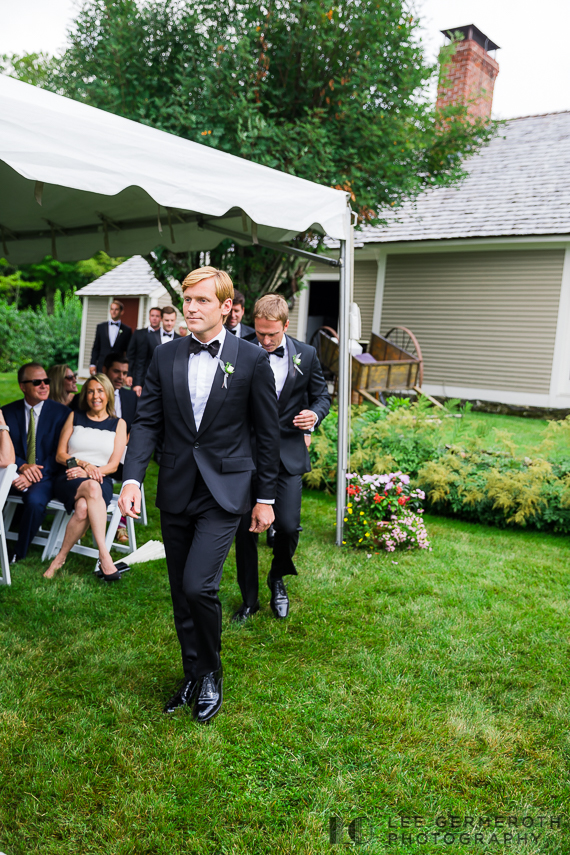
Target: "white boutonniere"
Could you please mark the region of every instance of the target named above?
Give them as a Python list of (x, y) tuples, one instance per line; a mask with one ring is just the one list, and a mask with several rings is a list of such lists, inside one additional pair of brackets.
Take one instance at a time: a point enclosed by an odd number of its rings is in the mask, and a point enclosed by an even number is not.
[(224, 377), (223, 388), (227, 388), (227, 383), (228, 377), (232, 375), (235, 371), (235, 367), (229, 362), (223, 364), (220, 359), (220, 364), (222, 369), (224, 373)]
[(303, 373), (300, 368), (301, 362), (301, 356), (297, 353), (293, 355), (292, 359), (295, 369), (302, 375), (304, 374)]

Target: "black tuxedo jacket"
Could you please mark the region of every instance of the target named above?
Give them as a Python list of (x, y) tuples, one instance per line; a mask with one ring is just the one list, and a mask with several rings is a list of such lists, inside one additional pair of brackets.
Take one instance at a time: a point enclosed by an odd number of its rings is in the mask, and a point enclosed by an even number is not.
[(128, 349), (132, 334), (131, 328), (125, 324), (121, 323), (115, 344), (111, 346), (109, 335), (109, 330), (108, 321), (97, 324), (95, 340), (92, 349), (90, 365), (96, 365), (97, 372), (101, 372), (105, 358), (109, 353), (114, 352), (124, 355)]
[[(278, 401), (281, 445), (280, 456), (284, 468), (291, 474), (301, 474), (311, 470), (309, 455), (304, 439), (304, 432), (293, 425), (293, 419), (304, 408), (317, 413), (319, 425), (329, 412), (331, 401), (316, 350), (311, 346), (286, 336), (289, 368), (287, 378)], [(293, 359), (294, 354), (300, 359), (299, 370), (295, 367)]]
[[(55, 460), (55, 456), (62, 428), (70, 412), (69, 408), (48, 398), (43, 405), (36, 429), (36, 464), (43, 466), (43, 478), (53, 478), (59, 468)], [(15, 449), (17, 468), (27, 463), (27, 435), (24, 400), (20, 399), (3, 407), (2, 410), (7, 424), (10, 428), (10, 436)]]
[(241, 338), (249, 340), (255, 343), (257, 340), (255, 333), (255, 329), (241, 322), (240, 337)]
[(131, 429), (136, 413), (139, 398), (133, 391), (124, 387), (119, 390), (122, 414), (121, 416), (126, 423), (127, 433), (129, 433)]
[(155, 349), (132, 428), (123, 473), (123, 480), (135, 479), (141, 483), (157, 439), (164, 430), (164, 450), (161, 456), (156, 505), (162, 510), (175, 514), (184, 512), (190, 500), (198, 470), (217, 503), (229, 513), (244, 514), (251, 508), (250, 485), (255, 466), (252, 454), (252, 436), (256, 441), (258, 466), (257, 487), (259, 498), (274, 500), (279, 467), (279, 421), (273, 373), (266, 352), (250, 343), (227, 334), (219, 357), (224, 365), (229, 362), (235, 369), (224, 388), (224, 370), (218, 365), (199, 430), (196, 429), (188, 384), (189, 335)]
[[(149, 332), (147, 328), (136, 331), (133, 337), (133, 342), (136, 338), (136, 345), (131, 347), (133, 354), (133, 364), (129, 359), (129, 370), (133, 379), (133, 386), (143, 386), (145, 381), (155, 348), (161, 344), (161, 337), (160, 330)], [(174, 331), (174, 340), (179, 339), (180, 335)], [(136, 346), (136, 352), (133, 350)]]

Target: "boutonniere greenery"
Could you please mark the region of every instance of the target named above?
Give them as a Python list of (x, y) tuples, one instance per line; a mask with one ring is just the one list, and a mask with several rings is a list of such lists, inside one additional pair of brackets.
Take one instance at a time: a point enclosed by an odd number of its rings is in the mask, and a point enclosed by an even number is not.
[(299, 354), (295, 353), (292, 358), (293, 363), (296, 370), (302, 375), (303, 375), (303, 373), (300, 368), (301, 362), (301, 357)]
[(223, 388), (227, 388), (227, 383), (228, 377), (232, 375), (235, 371), (235, 368), (229, 361), (224, 364), (220, 361), (221, 366), (224, 373), (224, 377)]

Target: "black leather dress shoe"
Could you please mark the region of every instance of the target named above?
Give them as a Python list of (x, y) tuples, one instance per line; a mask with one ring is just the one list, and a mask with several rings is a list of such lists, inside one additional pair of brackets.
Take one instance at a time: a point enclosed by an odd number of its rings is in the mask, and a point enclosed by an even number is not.
[(223, 695), (223, 673), (221, 665), (218, 670), (205, 675), (201, 679), (193, 711), (194, 718), (198, 722), (205, 723), (212, 719), (219, 711), (222, 705)]
[(198, 681), (192, 678), (183, 680), (176, 692), (167, 702), (164, 707), (163, 712), (167, 714), (172, 713), (177, 709), (183, 706), (189, 705), (189, 704), (195, 693), (198, 686)]
[(232, 615), (231, 622), (245, 622), (249, 618), (259, 611), (260, 607), (259, 599), (257, 600), (254, 606), (251, 607), (247, 606), (243, 603), (237, 611)]
[(272, 580), (269, 575), (266, 581), (271, 592), (270, 605), (275, 617), (279, 619), (283, 619), (287, 617), (289, 612), (289, 598), (284, 584), (282, 579)]

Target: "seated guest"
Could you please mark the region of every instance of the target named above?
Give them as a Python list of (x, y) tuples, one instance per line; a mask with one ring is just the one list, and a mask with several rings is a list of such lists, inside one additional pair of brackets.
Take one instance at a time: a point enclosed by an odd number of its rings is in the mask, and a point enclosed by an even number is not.
[(49, 398), (72, 408), (72, 404), (78, 392), (77, 387), (77, 373), (72, 370), (67, 364), (54, 365), (47, 373), (50, 379)]
[(1, 408), (0, 410), (0, 468), (4, 468), (13, 463), (15, 463), (15, 451), (10, 436), (10, 430), (6, 423)]
[(55, 458), (59, 436), (70, 410), (58, 402), (49, 400), (49, 390), (50, 380), (42, 366), (37, 363), (28, 363), (18, 370), (18, 382), (25, 398), (4, 406), (3, 411), (6, 424), (9, 428), (18, 467), (18, 476), (12, 484), (11, 493), (21, 496), (24, 505), (15, 552), (11, 556), (12, 563), (26, 557), (31, 542), (36, 535), (44, 516), (46, 507), (53, 494), (53, 482), (57, 469)]
[(126, 444), (126, 425), (124, 420), (116, 417), (114, 407), (114, 390), (108, 378), (102, 374), (97, 374), (85, 383), (80, 394), (79, 410), (69, 414), (60, 436), (56, 458), (66, 469), (57, 476), (54, 489), (55, 496), (64, 504), (68, 513), (74, 512), (67, 526), (62, 547), (43, 576), (51, 579), (63, 565), (72, 546), (83, 536), (90, 524), (99, 552), (99, 560), (104, 579), (111, 581), (119, 578), (119, 574), (115, 567), (105, 543), (107, 516), (107, 507), (113, 495), (113, 485), (111, 476), (117, 469)]
[(125, 386), (129, 370), (129, 365), (120, 353), (109, 353), (105, 359), (102, 373), (108, 377), (113, 387), (114, 393), (114, 403), (115, 413), (118, 418), (122, 418), (126, 422), (127, 434), (130, 432), (131, 426), (135, 416), (138, 398), (134, 391)]
[(113, 300), (110, 307), (110, 320), (97, 324), (96, 333), (91, 356), (91, 364), (89, 370), (92, 375), (102, 370), (105, 357), (109, 352), (118, 352), (124, 355), (128, 349), (132, 333), (131, 327), (124, 324), (120, 320), (124, 310), (124, 305), (118, 300)]
[(255, 337), (255, 329), (243, 323), (242, 321), (245, 311), (245, 299), (243, 294), (238, 290), (234, 288), (234, 295), (232, 309), (228, 317), (227, 324), (227, 329), (239, 338)]

